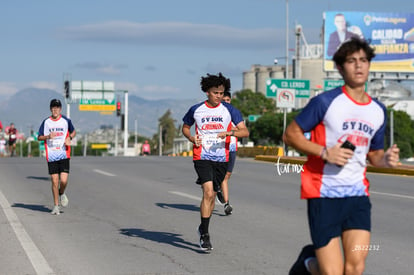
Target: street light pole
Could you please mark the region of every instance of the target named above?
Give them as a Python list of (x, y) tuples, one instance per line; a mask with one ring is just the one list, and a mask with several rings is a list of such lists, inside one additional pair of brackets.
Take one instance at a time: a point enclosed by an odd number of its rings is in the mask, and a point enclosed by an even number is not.
[(289, 77), (289, 22), (288, 17), (289, 19), (288, 10), (288, 0), (286, 0), (286, 63), (285, 74), (286, 72), (285, 78), (288, 79)]
[(124, 156), (128, 155), (127, 154), (128, 144), (128, 133), (129, 135), (128, 126), (128, 112), (129, 114), (128, 105), (128, 91), (124, 91)]

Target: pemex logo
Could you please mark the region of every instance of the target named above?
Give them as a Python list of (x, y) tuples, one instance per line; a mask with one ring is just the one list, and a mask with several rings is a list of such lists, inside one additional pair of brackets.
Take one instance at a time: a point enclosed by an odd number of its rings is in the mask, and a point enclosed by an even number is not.
[(364, 16), (364, 21), (366, 26), (369, 26), (370, 25), (372, 21), (372, 17), (371, 16), (367, 14), (367, 15)]

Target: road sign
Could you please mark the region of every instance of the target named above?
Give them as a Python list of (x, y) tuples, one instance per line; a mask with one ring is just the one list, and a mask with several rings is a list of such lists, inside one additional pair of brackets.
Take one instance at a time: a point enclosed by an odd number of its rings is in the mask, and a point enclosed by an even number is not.
[(109, 111), (111, 112), (116, 110), (115, 105), (115, 87), (114, 82), (100, 81), (71, 81), (71, 101), (79, 102), (79, 111)]
[(92, 104), (88, 105), (80, 104), (79, 107), (79, 111), (92, 111), (109, 112), (113, 112), (116, 110), (116, 106), (114, 105), (94, 105)]
[(295, 90), (295, 96), (298, 98), (309, 98), (310, 96), (310, 80), (292, 79), (269, 79), (267, 80), (266, 81), (266, 96), (269, 97), (273, 97), (273, 98), (277, 97), (277, 90), (280, 89), (291, 89)]
[(253, 122), (257, 121), (257, 119), (261, 117), (261, 115), (250, 115), (249, 114), (248, 119), (249, 122)]
[(80, 102), (80, 104), (87, 105), (115, 105), (115, 99), (111, 100), (105, 99), (81, 99)]
[(103, 95), (101, 93), (101, 98), (81, 98), (79, 102), (79, 110), (82, 111), (101, 111), (111, 112), (116, 110), (115, 102), (116, 104), (116, 102), (114, 97), (102, 98)]
[(295, 106), (295, 99), (296, 95), (295, 94), (296, 90), (294, 89), (277, 89), (277, 93), (276, 106), (279, 108), (294, 108)]
[(91, 149), (108, 149), (110, 148), (110, 144), (92, 144), (91, 147)]
[(342, 86), (344, 85), (344, 81), (343, 80), (339, 80), (325, 79), (324, 82), (324, 91), (330, 90), (340, 86)]

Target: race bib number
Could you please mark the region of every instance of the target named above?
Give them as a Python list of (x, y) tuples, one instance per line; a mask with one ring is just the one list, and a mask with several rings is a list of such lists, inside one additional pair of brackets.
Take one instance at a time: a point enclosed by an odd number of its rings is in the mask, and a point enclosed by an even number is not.
[(203, 135), (202, 138), (202, 147), (206, 150), (212, 150), (215, 148), (224, 148), (225, 143), (225, 139), (219, 138), (218, 139), (217, 134), (209, 134), (207, 135)]
[(63, 145), (63, 143), (61, 139), (55, 138), (56, 139), (51, 139), (49, 144), (50, 146), (48, 147), (52, 150), (61, 150)]
[(15, 133), (14, 135), (13, 133), (10, 137), (12, 138), (10, 139), (15, 139), (16, 137)]

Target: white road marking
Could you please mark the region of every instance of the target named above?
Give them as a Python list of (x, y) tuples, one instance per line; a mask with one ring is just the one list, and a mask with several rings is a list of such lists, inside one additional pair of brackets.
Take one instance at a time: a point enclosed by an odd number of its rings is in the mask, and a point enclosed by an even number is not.
[(19, 241), (30, 261), (33, 267), (37, 274), (42, 275), (47, 275), (55, 274), (42, 254), (30, 237), (19, 220), (17, 216), (11, 207), (9, 203), (0, 190), (0, 205), (4, 212), (6, 217), (14, 231)]
[(169, 193), (177, 195), (188, 198), (198, 201), (202, 200), (201, 199), (200, 197), (195, 196), (185, 193), (177, 191), (169, 191)]
[(384, 193), (380, 192), (370, 191), (370, 193), (375, 194), (387, 196), (402, 198), (410, 199), (414, 200), (414, 196), (402, 195), (390, 193)]
[(117, 175), (107, 172), (97, 169), (94, 169), (93, 171), (100, 174), (113, 177)]

